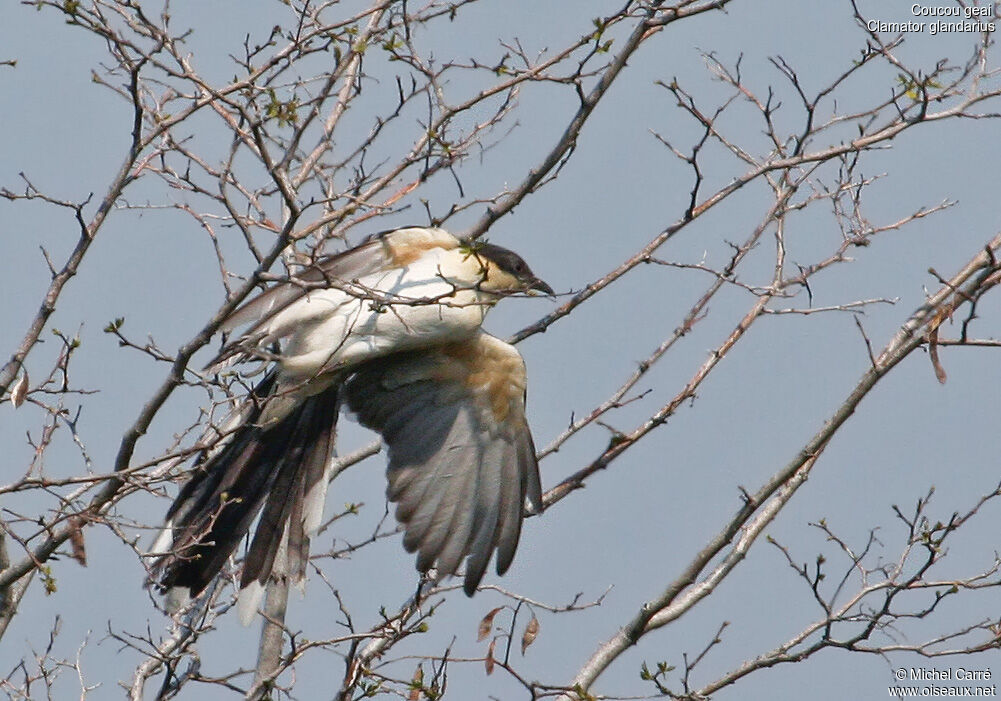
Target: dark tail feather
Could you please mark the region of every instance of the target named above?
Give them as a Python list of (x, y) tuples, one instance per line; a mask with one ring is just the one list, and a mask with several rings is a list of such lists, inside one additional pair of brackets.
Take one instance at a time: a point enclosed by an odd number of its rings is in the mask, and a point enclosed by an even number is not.
[(282, 574), (304, 575), (306, 557), (308, 553), (308, 540), (303, 521), (308, 492), (315, 487), (322, 491), (326, 468), (333, 450), (337, 408), (336, 387), (306, 400), (298, 411), (298, 417), (277, 459), (280, 466), (276, 480), (271, 490), (245, 561), (241, 581), (241, 589), (255, 581), (264, 584), (273, 569), (276, 555), (283, 538), (287, 538), (288, 571)]
[(274, 391), (275, 379), (273, 372), (252, 392), (253, 407), (219, 452), (202, 458), (168, 512), (163, 541), (170, 548), (153, 546), (154, 551), (170, 550), (153, 565), (153, 576), (163, 590), (182, 590), (181, 595), (197, 596), (213, 579), (248, 531), (262, 504), (266, 505), (246, 559), (241, 589), (253, 582), (265, 583), (272, 570), (288, 521), (293, 522), (291, 544), (298, 550), (288, 561), (297, 563), (297, 573), (304, 573), (308, 544), (303, 525), (303, 500), (318, 484), (325, 488), (326, 467), (332, 454), (338, 408), (337, 385), (301, 401), (288, 415), (266, 428), (259, 424), (267, 397)]

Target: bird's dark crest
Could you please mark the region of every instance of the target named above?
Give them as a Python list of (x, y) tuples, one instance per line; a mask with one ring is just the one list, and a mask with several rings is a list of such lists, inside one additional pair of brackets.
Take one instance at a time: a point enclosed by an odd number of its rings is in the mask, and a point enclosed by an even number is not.
[(464, 240), (459, 249), (465, 254), (476, 256), (493, 263), (501, 270), (510, 274), (519, 279), (524, 280), (535, 279), (534, 274), (523, 258), (516, 253), (504, 247), (484, 241), (475, 240), (475, 241)]

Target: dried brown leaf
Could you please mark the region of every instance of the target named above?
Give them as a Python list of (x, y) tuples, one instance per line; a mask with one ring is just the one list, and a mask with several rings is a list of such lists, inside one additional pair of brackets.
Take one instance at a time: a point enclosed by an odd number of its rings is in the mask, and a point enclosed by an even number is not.
[(87, 563), (86, 551), (83, 530), (78, 524), (74, 524), (69, 536), (72, 556), (80, 565), (86, 567)]
[(487, 654), (484, 661), (486, 674), (491, 675), (494, 670), (495, 664), (494, 653), (496, 642), (496, 638), (491, 641), (491, 642), (488, 648)]
[(490, 633), (492, 628), (493, 620), (497, 613), (502, 610), (503, 607), (497, 607), (487, 613), (479, 623), (477, 642), (484, 640)]
[(939, 359), (938, 350), (938, 330), (939, 326), (937, 323), (933, 325), (928, 334), (929, 354), (936, 376), (940, 384), (945, 384), (947, 379), (947, 375)]
[(424, 673), (422, 665), (418, 664), (410, 684), (411, 689), (408, 695), (408, 701), (419, 701), (423, 688)]
[(531, 619), (527, 624), (522, 637), (521, 644), (521, 650), (523, 657), (528, 646), (530, 646), (536, 639), (539, 629), (539, 622), (534, 613)]
[(27, 372), (23, 371), (20, 377), (15, 384), (11, 392), (11, 399), (13, 408), (17, 409), (24, 401), (27, 395), (29, 382), (29, 377)]

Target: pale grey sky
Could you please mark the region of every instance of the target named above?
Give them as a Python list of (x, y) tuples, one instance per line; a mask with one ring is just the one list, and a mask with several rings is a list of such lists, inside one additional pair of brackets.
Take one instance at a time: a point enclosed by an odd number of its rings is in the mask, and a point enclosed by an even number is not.
[[(672, 419), (551, 511), (527, 521), (520, 550), (508, 575), (485, 580), (553, 605), (606, 595), (601, 606), (571, 615), (540, 614), (541, 632), (518, 668), (529, 680), (564, 681), (647, 600), (658, 594), (740, 505), (740, 485), (752, 491), (790, 460), (842, 401), (870, 362), (851, 314), (765, 317)], [(571, 160), (556, 180), (490, 229), (490, 240), (518, 251), (558, 292), (576, 291), (625, 259), (684, 213), (692, 174), (650, 134), (654, 130), (685, 150), (700, 134), (658, 82), (676, 79), (710, 109), (730, 92), (713, 78), (700, 52), (711, 52), (730, 66), (741, 56), (744, 81), (763, 96), (771, 84), (783, 106), (775, 120), (790, 132), (801, 118), (796, 96), (768, 57), (782, 56), (813, 93), (847, 69), (866, 43), (847, 2), (738, 2), (664, 32), (641, 48), (586, 127)], [(836, 549), (809, 523), (821, 520), (856, 546), (877, 526), (887, 560), (897, 557), (904, 534), (892, 506), (909, 513), (933, 485), (935, 519), (966, 510), (996, 485), (999, 367), (995, 350), (941, 349), (948, 382), (940, 386), (925, 352), (915, 353), (877, 387), (826, 450), (808, 483), (766, 531), (806, 564), (823, 552), (840, 573)], [(193, 221), (174, 211), (115, 211), (78, 276), (71, 281), (49, 326), (82, 337), (73, 366), (76, 384), (101, 390), (86, 399), (78, 426), (97, 473), (110, 470), (121, 436), (169, 369), (117, 344), (102, 327), (123, 316), (129, 336), (172, 351), (197, 332), (224, 299), (212, 250)], [(883, 176), (866, 192), (866, 213), (875, 225), (887, 224), (948, 199), (957, 205), (850, 252), (857, 262), (832, 268), (812, 281), (814, 307), (882, 296), (900, 301), (868, 308), (862, 322), (875, 347), (880, 348), (937, 283), (927, 268), (949, 277), (997, 232), (1001, 141), (996, 121), (956, 121), (913, 129), (865, 160), (864, 176)], [(20, 171), (47, 193), (75, 201), (99, 194), (122, 160), (131, 120), (125, 105), (89, 78), (105, 57), (105, 46), (48, 11), (8, 2), (0, 12), (0, 60), (17, 59), (17, 68), (0, 67), (5, 109), (0, 111), (0, 187), (21, 191)], [(610, 394), (675, 327), (711, 280), (699, 272), (647, 265), (520, 346), (529, 368), (529, 420), (540, 448)], [(0, 647), (0, 678), (31, 650), (43, 650), (56, 615), (62, 617), (57, 652), (71, 658), (86, 637), (81, 659), (87, 683), (102, 683), (92, 698), (115, 698), (141, 658), (107, 635), (166, 627), (142, 586), (143, 570), (131, 552), (104, 529), (87, 529), (88, 568), (64, 557), (51, 565), (59, 590), (47, 597), (36, 581)], [(762, 539), (712, 597), (617, 661), (593, 691), (630, 695), (653, 693), (639, 678), (640, 662), (682, 664), (682, 653), (697, 654), (726, 620), (727, 632), (695, 674), (702, 683), (785, 641), (822, 614), (779, 551)], [(616, 11), (622, 3), (553, 2), (479, 3), (418, 40), (440, 60), (504, 54), (497, 42), (518, 37), (531, 55), (591, 30), (591, 17)], [(0, 201), (0, 337), (8, 357), (36, 312), (49, 279), (39, 245), (61, 262), (77, 238), (71, 213), (37, 203)], [(828, 650), (806, 662), (762, 671), (717, 694), (718, 699), (886, 698), (894, 668), (920, 661)], [(576, 107), (575, 96), (528, 85), (522, 95), (518, 126), (502, 144), (462, 171), (468, 196), (481, 196), (518, 181), (550, 146)], [(605, 418), (615, 428), (628, 431), (675, 395), (750, 305), (751, 295), (734, 288), (713, 303), (712, 313), (638, 384), (651, 393)], [(225, 81), (246, 32), (258, 34), (288, 17), (280, 2), (172, 4), (174, 26), (192, 26), (189, 46), (205, 73)], [(324, 569), (363, 627), (378, 622), (380, 605), (399, 605), (418, 581), (397, 535)], [(690, 227), (657, 254), (666, 259), (721, 266), (762, 217), (770, 199), (760, 182)], [(432, 621), (429, 636), (398, 654), (443, 650), (454, 639), (453, 655), (478, 657), (477, 623), (502, 598), (488, 591), (468, 600), (456, 591)], [(367, 505), (333, 534), (341, 543), (366, 537), (383, 513), (384, 466), (380, 456), (336, 480), (327, 496), (331, 510), (349, 501)], [(258, 626), (244, 629), (231, 614), (199, 648), (206, 676), (253, 666)], [(994, 561), (999, 510), (991, 505), (955, 541), (940, 576), (968, 576)], [(820, 206), (788, 221), (789, 260), (811, 262), (841, 240), (829, 206)], [(339, 615), (324, 584), (313, 577), (304, 600), (293, 594), (288, 625), (312, 641), (340, 634)], [(896, 634), (909, 641), (997, 615), (1001, 595), (991, 589), (948, 600), (937, 619)], [(6, 483), (20, 477), (32, 460), (25, 432), (37, 437), (38, 409), (0, 407)], [(452, 699), (525, 698), (524, 689), (498, 671), (486, 681), (482, 664), (452, 664), (448, 684)], [(977, 35), (914, 33), (897, 54), (927, 74), (942, 56), (964, 63)], [(190, 391), (170, 400), (138, 447), (136, 460), (152, 458), (195, 419), (201, 393)], [(610, 435), (594, 425), (542, 463), (543, 487), (549, 488), (599, 455)], [(329, 698), (343, 671), (341, 658), (319, 651), (297, 665), (296, 699)], [(836, 109), (846, 113), (891, 96), (895, 73), (882, 67), (847, 83)], [(490, 315), (485, 328), (503, 337), (552, 310), (552, 300), (508, 300)], [(739, 103), (720, 121), (730, 137), (761, 155), (768, 147), (759, 114)], [(82, 472), (80, 452), (62, 436), (45, 456), (45, 473), (57, 478)], [(712, 145), (706, 157), (706, 194), (746, 169)], [(117, 507), (126, 517), (154, 524), (167, 503), (140, 496)], [(419, 192), (438, 213), (459, 197), (453, 182), (443, 177)], [(892, 0), (862, 6), (871, 17), (907, 21), (912, 3)], [(33, 380), (43, 375), (59, 348), (50, 333), (28, 361)], [(0, 507), (25, 514), (52, 506), (37, 495), (5, 495)], [(979, 310), (979, 336), (998, 335), (998, 300), (987, 298)], [(168, 201), (172, 194), (153, 181), (126, 194), (131, 203)], [(347, 418), (342, 421), (342, 453), (372, 440)], [(745, 273), (754, 285), (768, 280), (770, 248)], [(76, 678), (64, 670), (56, 699), (79, 695)], [(962, 663), (1001, 674), (995, 652)], [(377, 227), (425, 220), (420, 205)], [(197, 698), (232, 698), (219, 688), (199, 686)], [(483, 208), (473, 208), (449, 227), (471, 226)], [(417, 662), (409, 658), (389, 671), (406, 678)], [(232, 261), (243, 275), (254, 269), (248, 256)], [(392, 96), (395, 86), (373, 82), (367, 89)], [(921, 662), (946, 669), (958, 661)], [(804, 294), (788, 305), (807, 306)]]

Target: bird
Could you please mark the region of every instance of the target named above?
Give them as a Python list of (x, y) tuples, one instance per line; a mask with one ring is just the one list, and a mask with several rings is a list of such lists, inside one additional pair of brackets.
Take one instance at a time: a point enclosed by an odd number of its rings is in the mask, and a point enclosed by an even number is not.
[(435, 582), (456, 574), (465, 559), (463, 590), (473, 596), (495, 551), (498, 576), (509, 569), (519, 540), (524, 515), (542, 512), (541, 482), (532, 435), (525, 416), (526, 367), (515, 347), (481, 330), (486, 313), (501, 299), (516, 294), (555, 294), (516, 253), (495, 244), (460, 238), (437, 227), (405, 227), (369, 236), (353, 248), (320, 259), (237, 307), (219, 327), (232, 335), (206, 369), (213, 374), (235, 363), (264, 362), (267, 373), (210, 436), (165, 517), (164, 526), (150, 550), (149, 582), (164, 593), (167, 612), (176, 612), (212, 582), (258, 518), (239, 580), (238, 610), (245, 625), (253, 619), (270, 578), (284, 576), (303, 585), (310, 537), (319, 528), (334, 452), (336, 425), (343, 403), (364, 426), (379, 433), (387, 448), (387, 496), (404, 531), (403, 547), (416, 556), (416, 569), (424, 575), (434, 568)]

